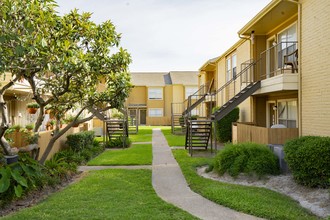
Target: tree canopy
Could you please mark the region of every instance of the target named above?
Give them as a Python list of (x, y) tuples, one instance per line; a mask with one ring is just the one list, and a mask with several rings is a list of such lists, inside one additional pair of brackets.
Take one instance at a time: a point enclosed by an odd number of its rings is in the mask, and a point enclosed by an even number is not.
[[(24, 79), (28, 81), (33, 93), (33, 98), (40, 106), (40, 111), (35, 127), (35, 133), (39, 129), (44, 117), (44, 109), (46, 105), (52, 108), (58, 121), (67, 111), (79, 106), (80, 111), (75, 116), (76, 120), (60, 131), (58, 128), (49, 143), (46, 152), (41, 159), (44, 161), (56, 140), (69, 129), (72, 125), (76, 123), (83, 110), (88, 110), (90, 114), (85, 118), (81, 119), (77, 122), (83, 122), (89, 120), (95, 115), (107, 109), (121, 107), (129, 93), (131, 87), (128, 66), (131, 62), (131, 58), (128, 52), (120, 46), (121, 35), (117, 33), (113, 24), (109, 20), (97, 25), (92, 21), (90, 13), (79, 13), (76, 9), (65, 15), (59, 16), (56, 12), (56, 3), (52, 0), (1, 0), (0, 5), (0, 74), (8, 72), (12, 74), (12, 81), (0, 89), (0, 95), (2, 99), (6, 90), (17, 81)], [(1, 138), (8, 125), (8, 119), (4, 119), (5, 114), (3, 114), (3, 120), (0, 130)], [(101, 81), (107, 84), (104, 89), (100, 89), (99, 85)], [(3, 103), (2, 112), (5, 112), (5, 102), (0, 100), (0, 104)], [(6, 145), (3, 137), (0, 145)]]

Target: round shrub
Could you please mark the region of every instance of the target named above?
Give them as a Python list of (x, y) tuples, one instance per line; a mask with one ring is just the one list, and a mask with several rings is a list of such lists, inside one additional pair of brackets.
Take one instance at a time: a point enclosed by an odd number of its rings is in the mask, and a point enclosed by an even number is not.
[(330, 175), (330, 137), (305, 136), (286, 142), (284, 148), (285, 158), (292, 172), (294, 178), (297, 183), (307, 186), (312, 187), (329, 187), (330, 185), (329, 181)]
[(227, 172), (231, 176), (235, 177), (241, 173), (255, 174), (259, 177), (270, 174), (279, 174), (279, 170), (278, 159), (266, 145), (262, 145), (253, 143), (243, 143), (239, 144), (227, 144), (223, 150), (216, 155), (215, 160), (214, 169), (221, 175)]

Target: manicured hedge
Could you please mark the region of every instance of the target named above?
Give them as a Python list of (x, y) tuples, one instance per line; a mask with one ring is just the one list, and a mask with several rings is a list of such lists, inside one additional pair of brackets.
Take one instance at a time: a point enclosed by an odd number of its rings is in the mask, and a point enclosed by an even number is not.
[[(232, 123), (237, 121), (239, 118), (239, 108), (237, 107), (234, 109), (228, 114), (223, 118), (215, 123), (216, 135), (216, 139), (220, 142), (224, 143), (232, 140)], [(218, 107), (217, 107), (213, 109), (213, 112), (217, 111), (220, 108)]]
[(75, 151), (79, 151), (85, 148), (85, 147), (89, 147), (93, 146), (94, 136), (95, 138), (94, 131), (84, 131), (74, 134), (69, 135), (68, 134), (66, 143), (69, 148)]
[(285, 158), (292, 172), (294, 178), (297, 183), (311, 187), (329, 187), (330, 185), (329, 178), (330, 180), (330, 137), (305, 136), (286, 142), (284, 148)]
[(262, 145), (253, 143), (242, 143), (240, 144), (226, 144), (225, 148), (218, 153), (215, 158), (214, 169), (221, 175), (227, 173), (232, 176), (235, 177), (241, 173), (251, 174), (255, 174), (260, 177), (264, 175), (271, 174), (279, 174), (279, 169), (278, 158), (273, 153), (266, 145)]

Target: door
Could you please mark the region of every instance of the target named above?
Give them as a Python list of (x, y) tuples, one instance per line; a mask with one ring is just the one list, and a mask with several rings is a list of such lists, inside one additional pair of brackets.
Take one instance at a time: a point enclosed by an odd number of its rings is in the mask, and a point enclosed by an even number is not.
[(140, 112), (139, 117), (140, 115), (139, 120), (140, 118), (139, 123), (141, 125), (145, 125), (146, 123), (146, 109), (140, 109), (139, 114)]
[(271, 127), (272, 125), (277, 124), (277, 117), (276, 119), (277, 113), (277, 107), (275, 102), (273, 101), (269, 102), (267, 102), (267, 127)]

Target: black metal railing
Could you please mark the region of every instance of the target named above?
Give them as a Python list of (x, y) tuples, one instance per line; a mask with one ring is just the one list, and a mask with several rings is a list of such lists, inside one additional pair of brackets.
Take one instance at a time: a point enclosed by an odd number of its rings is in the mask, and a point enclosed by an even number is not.
[(298, 48), (297, 41), (289, 41), (287, 42), (281, 42), (274, 45), (260, 54), (260, 59), (261, 61), (258, 67), (258, 72), (261, 80), (273, 77), (287, 72), (292, 73), (298, 72)]

